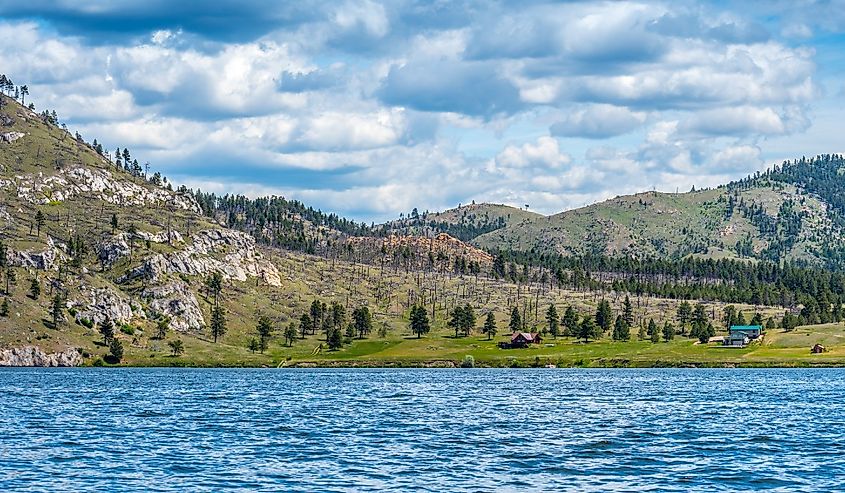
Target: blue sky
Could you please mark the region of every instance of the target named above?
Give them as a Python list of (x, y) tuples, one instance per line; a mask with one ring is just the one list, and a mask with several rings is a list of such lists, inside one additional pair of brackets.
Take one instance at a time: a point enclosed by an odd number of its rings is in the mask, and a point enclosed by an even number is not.
[(124, 146), (178, 183), (222, 193), (279, 194), (365, 221), (386, 219), (411, 209), (438, 210), (475, 200), (511, 204), (550, 214), (621, 194), (653, 189), (669, 191), (716, 185), (792, 157), (844, 151), (840, 129), (845, 99), (845, 1), (701, 2), (562, 2), (416, 1), (267, 2), (256, 0), (179, 1), (0, 1), (0, 70), (19, 84), (27, 83), (37, 109), (53, 108), (70, 128), (113, 149)]

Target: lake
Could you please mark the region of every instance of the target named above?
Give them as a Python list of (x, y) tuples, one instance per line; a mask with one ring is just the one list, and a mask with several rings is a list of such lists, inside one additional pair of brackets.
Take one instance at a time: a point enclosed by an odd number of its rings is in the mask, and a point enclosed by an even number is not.
[(148, 369), (15, 369), (0, 369), (0, 491), (24, 490), (47, 491), (493, 491), (834, 491), (845, 483), (845, 398), (845, 370), (829, 369), (594, 369), (484, 370), (480, 369), (332, 370)]

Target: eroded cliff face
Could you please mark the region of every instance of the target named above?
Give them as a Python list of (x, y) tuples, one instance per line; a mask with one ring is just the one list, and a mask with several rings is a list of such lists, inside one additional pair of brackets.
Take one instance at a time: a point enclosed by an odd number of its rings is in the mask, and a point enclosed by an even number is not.
[(281, 286), (281, 279), (277, 268), (257, 251), (254, 238), (238, 231), (219, 229), (212, 229), (199, 232), (191, 237), (191, 244), (179, 251), (166, 254), (157, 254), (147, 259), (139, 266), (129, 272), (121, 281), (143, 277), (152, 282), (157, 282), (168, 274), (179, 274), (191, 276), (205, 276), (214, 272), (220, 272), (225, 279), (231, 279), (243, 282), (250, 277), (258, 277), (271, 286)]
[(202, 211), (192, 196), (173, 192), (162, 188), (146, 187), (127, 180), (116, 179), (109, 170), (74, 167), (59, 172), (53, 176), (40, 173), (29, 175), (17, 175), (10, 179), (0, 179), (0, 188), (28, 202), (35, 204), (46, 204), (52, 201), (64, 201), (80, 195), (90, 196), (108, 203), (126, 207), (131, 206), (151, 207), (165, 205), (197, 213)]
[(38, 347), (34, 346), (24, 346), (24, 347), (5, 349), (0, 349), (0, 367), (73, 367), (81, 365), (83, 361), (83, 357), (77, 349), (73, 348), (69, 348), (63, 351), (54, 353), (47, 353)]

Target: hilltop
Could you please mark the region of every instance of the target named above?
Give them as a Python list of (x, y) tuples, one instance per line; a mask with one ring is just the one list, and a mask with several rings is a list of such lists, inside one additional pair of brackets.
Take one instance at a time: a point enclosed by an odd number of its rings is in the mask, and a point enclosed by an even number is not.
[[(697, 258), (782, 261), (836, 269), (842, 266), (842, 249), (836, 245), (845, 240), (845, 211), (838, 197), (845, 195), (845, 160), (835, 155), (787, 163), (743, 180), (715, 188), (681, 193), (646, 192), (618, 197), (580, 208), (546, 216), (504, 206), (480, 204), (428, 215), (424, 222), (430, 230), (447, 231), (460, 229), (462, 239), (488, 251), (519, 251), (581, 256), (624, 256), (679, 259), (690, 256)], [(481, 222), (485, 227), (476, 227), (479, 217), (492, 219)]]

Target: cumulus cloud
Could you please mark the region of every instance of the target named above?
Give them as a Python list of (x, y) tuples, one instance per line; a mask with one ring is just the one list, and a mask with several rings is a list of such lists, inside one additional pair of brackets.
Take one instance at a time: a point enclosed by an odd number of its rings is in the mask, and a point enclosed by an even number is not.
[(645, 120), (645, 114), (641, 112), (633, 112), (627, 108), (604, 104), (598, 104), (585, 107), (569, 113), (561, 120), (553, 124), (550, 129), (551, 133), (557, 136), (580, 137), (599, 139), (621, 135), (629, 132), (641, 126)]
[[(805, 12), (783, 3), (756, 6), (651, 2), (530, 2), (524, 3), (349, 0), (341, 3), (312, 0), (274, 5), (255, 0), (186, 1), (54, 2), (0, 3), (0, 67), (17, 82), (30, 84), (30, 98), (40, 108), (55, 108), (71, 128), (112, 148), (126, 147), (175, 178), (221, 192), (282, 193), (361, 218), (386, 218), (413, 207), (434, 210), (475, 199), (531, 206), (548, 213), (626, 192), (712, 185), (760, 169), (767, 154), (766, 142), (795, 138), (812, 126), (821, 90), (815, 61), (824, 44), (813, 46), (814, 32), (836, 31), (842, 9), (827, 3), (805, 2)], [(831, 150), (780, 146), (800, 155)]]

